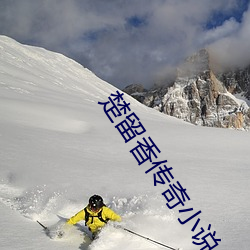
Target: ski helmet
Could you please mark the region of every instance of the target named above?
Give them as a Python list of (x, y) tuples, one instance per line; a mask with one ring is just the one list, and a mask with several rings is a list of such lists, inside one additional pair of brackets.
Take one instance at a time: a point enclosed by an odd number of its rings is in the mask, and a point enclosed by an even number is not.
[(102, 197), (98, 195), (94, 195), (90, 197), (89, 201), (89, 205), (91, 209), (97, 210), (103, 207), (104, 204), (103, 201)]

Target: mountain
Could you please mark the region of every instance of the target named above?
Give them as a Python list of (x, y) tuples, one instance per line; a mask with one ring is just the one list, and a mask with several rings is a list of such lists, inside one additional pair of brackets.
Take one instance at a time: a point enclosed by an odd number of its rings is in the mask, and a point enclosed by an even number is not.
[[(0, 248), (6, 250), (48, 249), (73, 250), (77, 249), (86, 250), (162, 250), (162, 247), (137, 236), (116, 228), (110, 223), (103, 229), (98, 239), (91, 243), (86, 234), (87, 230), (83, 221), (69, 229), (65, 229), (65, 236), (61, 239), (49, 239), (35, 220), (39, 220), (52, 230), (58, 226), (63, 226), (65, 220), (60, 220), (58, 216), (68, 218), (84, 208), (92, 194), (100, 194), (107, 205), (123, 217), (122, 226), (166, 245), (184, 250), (198, 250), (204, 247), (205, 239), (213, 246), (213, 237), (220, 240), (214, 250), (248, 250), (250, 245), (248, 216), (250, 203), (249, 196), (249, 148), (250, 134), (242, 131), (195, 126), (147, 107), (98, 77), (86, 68), (67, 57), (41, 48), (23, 45), (5, 36), (0, 36), (0, 201), (1, 222)], [(104, 111), (104, 105), (97, 102), (106, 103), (114, 100), (118, 90), (123, 95), (124, 102), (129, 103), (130, 111), (115, 117), (111, 110), (118, 111), (111, 108), (109, 112), (114, 122), (112, 123)], [(148, 160), (140, 165), (130, 150), (146, 143), (142, 140), (150, 137), (160, 152), (152, 146), (157, 158), (152, 154), (152, 161)], [(126, 134), (126, 124), (126, 120), (134, 133)], [(126, 143), (123, 135), (137, 135)], [(153, 162), (166, 161), (163, 166), (155, 166)], [(179, 219), (183, 222), (196, 214), (197, 216), (184, 224), (179, 223)], [(124, 124), (125, 131), (117, 129), (117, 124)], [(192, 241), (202, 244), (196, 246)], [(147, 173), (153, 166), (157, 167)], [(170, 209), (167, 205), (173, 206), (177, 206)]]
[(190, 57), (178, 68), (175, 81), (170, 85), (156, 86), (149, 90), (140, 91), (138, 88), (133, 91), (133, 85), (125, 88), (124, 91), (132, 96), (144, 104), (168, 115), (176, 117), (196, 125), (215, 127), (242, 129), (248, 130), (250, 126), (250, 110), (248, 105), (250, 98), (250, 67), (243, 69), (238, 69), (233, 71), (217, 72), (214, 69), (210, 54), (205, 48)]

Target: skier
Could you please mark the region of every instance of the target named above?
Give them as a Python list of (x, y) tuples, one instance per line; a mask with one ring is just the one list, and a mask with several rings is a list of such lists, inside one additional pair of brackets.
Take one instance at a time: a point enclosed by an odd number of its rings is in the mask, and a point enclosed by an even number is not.
[(92, 238), (94, 239), (97, 235), (101, 229), (109, 220), (121, 222), (121, 217), (112, 210), (110, 208), (106, 207), (101, 196), (97, 195), (94, 195), (89, 198), (89, 203), (86, 207), (70, 218), (67, 222), (67, 224), (73, 225), (80, 221), (81, 220), (85, 220), (85, 224), (89, 229), (92, 233)]

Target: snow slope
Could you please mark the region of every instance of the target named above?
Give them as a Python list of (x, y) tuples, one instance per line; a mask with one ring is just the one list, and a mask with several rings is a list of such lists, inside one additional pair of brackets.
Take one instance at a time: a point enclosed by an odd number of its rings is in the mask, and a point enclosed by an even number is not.
[[(84, 223), (68, 229), (63, 239), (51, 239), (45, 235), (37, 220), (52, 228), (59, 223), (63, 223), (57, 215), (68, 218), (80, 210), (87, 204), (89, 196), (96, 193), (102, 195), (107, 205), (113, 209), (123, 217), (122, 226), (167, 245), (185, 250), (193, 250), (202, 248), (192, 244), (192, 229), (194, 221), (181, 225), (177, 220), (183, 216), (178, 210), (192, 207), (196, 211), (201, 210), (201, 221), (195, 232), (202, 226), (206, 230), (208, 225), (212, 225), (211, 231), (216, 231), (216, 237), (222, 240), (215, 249), (226, 250), (248, 250), (250, 245), (249, 232), (249, 202), (250, 187), (249, 152), (250, 136), (248, 132), (200, 127), (196, 127), (159, 113), (142, 105), (127, 95), (124, 95), (125, 101), (130, 103), (131, 110), (136, 113), (147, 132), (125, 144), (122, 137), (114, 126), (125, 117), (117, 117), (114, 124), (111, 123), (98, 103), (107, 101), (110, 94), (116, 92), (116, 88), (98, 78), (91, 72), (75, 62), (61, 55), (40, 48), (21, 45), (8, 37), (0, 36), (0, 198), (1, 224), (0, 249), (45, 249), (136, 250), (163, 249), (162, 247), (109, 225), (100, 233), (100, 238), (91, 244), (88, 237), (84, 236)], [(161, 193), (168, 189), (168, 184), (153, 186), (153, 174), (144, 172), (152, 166), (149, 161), (139, 166), (129, 151), (137, 145), (135, 140), (141, 140), (143, 136), (150, 136), (160, 149), (159, 160), (168, 160), (167, 166), (173, 168), (174, 181), (179, 181), (186, 189), (191, 200), (183, 207), (177, 207), (171, 210), (166, 205), (166, 200)]]

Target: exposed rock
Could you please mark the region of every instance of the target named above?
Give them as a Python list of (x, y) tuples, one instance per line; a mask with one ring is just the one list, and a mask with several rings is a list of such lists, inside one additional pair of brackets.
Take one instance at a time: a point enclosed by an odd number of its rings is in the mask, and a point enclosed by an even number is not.
[(218, 75), (218, 79), (224, 83), (229, 92), (233, 94), (240, 93), (249, 100), (250, 100), (250, 66), (249, 66), (244, 69), (229, 70), (223, 73), (219, 74)]
[(123, 91), (128, 94), (132, 96), (137, 100), (138, 100), (138, 101), (143, 103), (145, 98), (145, 94), (147, 91), (142, 84), (132, 84), (125, 87), (125, 89)]

